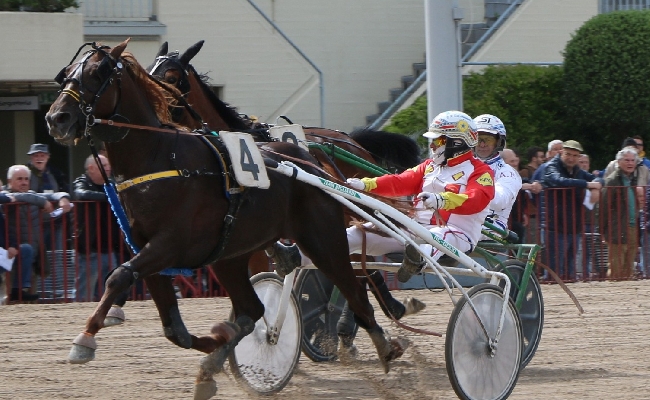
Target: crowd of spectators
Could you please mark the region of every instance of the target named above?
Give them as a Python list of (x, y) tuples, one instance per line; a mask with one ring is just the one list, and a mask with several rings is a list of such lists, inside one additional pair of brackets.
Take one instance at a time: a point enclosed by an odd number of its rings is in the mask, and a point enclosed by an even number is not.
[[(515, 149), (505, 149), (502, 153), (503, 159), (518, 170), (523, 180), (522, 189), (511, 215), (510, 228), (520, 235), (526, 236), (524, 242), (540, 244), (543, 248), (540, 261), (563, 280), (598, 279), (629, 279), (639, 277), (650, 277), (650, 239), (648, 234), (650, 207), (650, 161), (645, 157), (643, 139), (638, 136), (625, 138), (619, 151), (613, 154), (613, 159), (604, 170), (590, 170), (590, 159), (579, 142), (554, 140), (548, 143), (546, 151), (540, 147), (530, 147), (526, 153), (527, 165), (519, 165), (519, 156)], [(545, 280), (553, 277), (544, 269), (539, 272)]]

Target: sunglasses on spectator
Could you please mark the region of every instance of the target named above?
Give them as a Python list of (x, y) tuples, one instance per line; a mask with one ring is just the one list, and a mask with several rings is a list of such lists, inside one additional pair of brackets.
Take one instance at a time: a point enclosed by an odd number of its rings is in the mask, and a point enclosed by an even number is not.
[(634, 142), (637, 144), (634, 146), (642, 148), (643, 146), (644, 148), (643, 142)]
[(488, 145), (492, 145), (496, 144), (497, 140), (497, 138), (491, 135), (479, 135), (479, 140), (478, 138), (479, 143), (483, 143)]
[(432, 139), (432, 141), (431, 143), (436, 147), (440, 147), (445, 145), (447, 140), (446, 136), (440, 136), (440, 137)]

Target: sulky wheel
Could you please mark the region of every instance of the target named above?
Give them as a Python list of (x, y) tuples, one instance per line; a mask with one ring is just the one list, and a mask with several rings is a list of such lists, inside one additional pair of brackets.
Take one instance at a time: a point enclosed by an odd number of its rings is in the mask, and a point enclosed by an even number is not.
[[(498, 328), (503, 302), (503, 292), (500, 287), (489, 284), (479, 284), (468, 290), (468, 296), (477, 311), (476, 315), (465, 296), (460, 299), (452, 312), (446, 334), (445, 345), (446, 366), (449, 378), (453, 388), (460, 399), (468, 400), (483, 399), (505, 399), (510, 395), (517, 381), (520, 369), (523, 347), (521, 322), (513, 302), (509, 299), (505, 315), (503, 328), (496, 347), (489, 344), (494, 339)], [(486, 337), (479, 321), (482, 321), (489, 337)]]
[[(541, 287), (538, 280), (533, 270), (528, 280), (522, 304), (518, 311), (521, 319), (524, 344), (521, 367), (523, 369), (532, 359), (540, 343), (544, 320), (544, 307)], [(509, 276), (512, 280), (510, 296), (514, 302), (522, 287), (522, 280), (526, 266), (524, 262), (517, 260), (507, 260), (500, 267), (499, 272), (505, 272), (502, 270), (506, 269)]]
[(299, 301), (303, 324), (302, 351), (307, 357), (316, 362), (336, 360), (338, 343), (337, 324), (346, 301), (342, 294), (324, 274), (318, 270), (312, 269), (305, 269), (300, 272), (294, 286), (294, 291)]
[(254, 331), (242, 339), (229, 356), (229, 364), (234, 376), (248, 389), (258, 394), (269, 395), (280, 391), (289, 381), (298, 363), (300, 354), (300, 343), (302, 335), (302, 322), (297, 300), (293, 292), (289, 298), (285, 319), (276, 344), (272, 343), (268, 334), (267, 323), (275, 322), (283, 287), (283, 281), (274, 273), (259, 273), (251, 278), (254, 289), (265, 308), (264, 316), (256, 322)]

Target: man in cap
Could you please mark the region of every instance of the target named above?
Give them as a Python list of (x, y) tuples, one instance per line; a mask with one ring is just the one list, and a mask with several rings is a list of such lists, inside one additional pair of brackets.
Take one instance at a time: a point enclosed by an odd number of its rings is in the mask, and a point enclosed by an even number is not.
[(30, 185), (30, 190), (39, 193), (47, 193), (68, 192), (68, 184), (62, 173), (56, 169), (48, 165), (50, 157), (49, 146), (45, 144), (37, 143), (31, 145), (27, 154), (30, 160), (26, 165), (30, 169), (32, 178)]
[(575, 279), (575, 257), (583, 226), (583, 218), (582, 208), (585, 197), (586, 189), (590, 189), (591, 195), (590, 203), (594, 203), (598, 200), (602, 184), (590, 173), (579, 168), (578, 161), (583, 149), (580, 143), (574, 140), (564, 141), (562, 151), (547, 163), (542, 180), (542, 185), (546, 188), (554, 188), (558, 190), (547, 190), (545, 195), (546, 207), (546, 236), (545, 245), (549, 267), (564, 279)]

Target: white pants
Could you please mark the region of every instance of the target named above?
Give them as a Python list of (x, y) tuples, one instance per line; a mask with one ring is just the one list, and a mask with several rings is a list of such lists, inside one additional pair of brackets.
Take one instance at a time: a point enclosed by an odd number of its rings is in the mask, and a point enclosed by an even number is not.
[[(366, 230), (366, 254), (370, 256), (377, 256), (404, 251), (404, 245), (392, 237), (382, 236)], [(431, 233), (442, 239), (463, 253), (469, 252), (473, 247), (469, 239), (462, 231), (448, 226), (444, 227), (432, 225), (433, 226), (425, 226)], [(363, 232), (355, 226), (346, 229), (350, 254), (362, 254)], [(429, 244), (420, 244), (419, 246), (424, 254), (430, 254), (434, 260), (438, 260), (444, 253), (437, 249), (433, 249), (433, 246)], [(307, 266), (312, 264), (312, 261), (301, 252), (301, 266)], [(363, 225), (367, 227), (372, 226), (371, 222)]]

